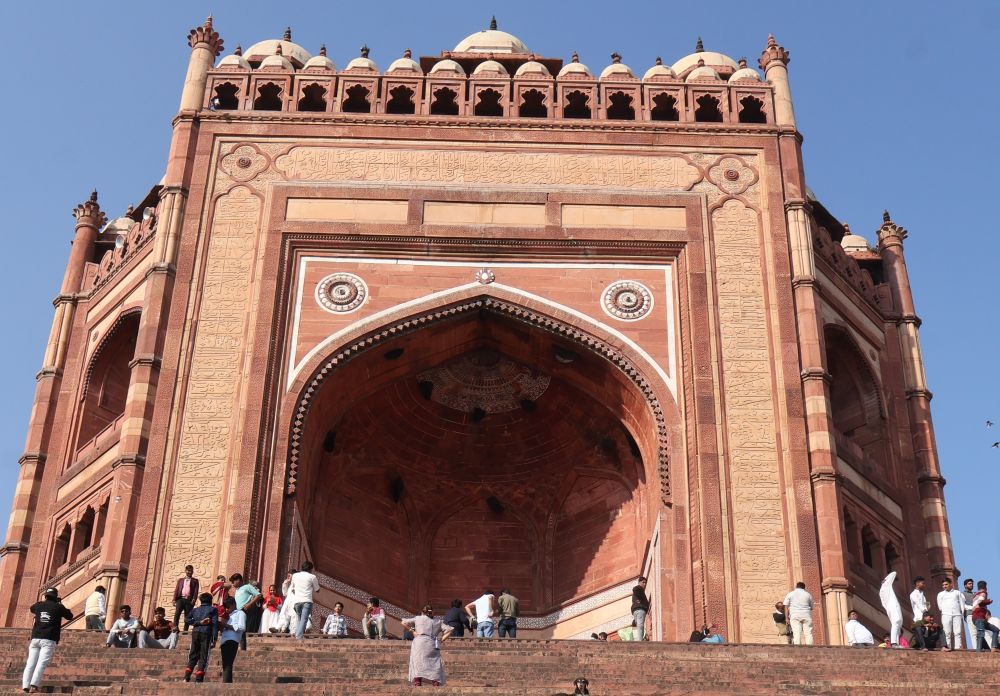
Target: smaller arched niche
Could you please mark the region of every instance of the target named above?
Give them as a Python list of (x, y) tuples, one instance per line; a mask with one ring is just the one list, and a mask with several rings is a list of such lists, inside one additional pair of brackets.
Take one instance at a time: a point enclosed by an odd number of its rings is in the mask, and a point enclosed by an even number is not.
[(124, 316), (116, 323), (92, 357), (86, 375), (77, 442), (77, 452), (106, 430), (113, 427), (120, 416), (124, 415), (131, 375), (130, 363), (134, 357), (139, 326), (139, 312), (134, 312)]

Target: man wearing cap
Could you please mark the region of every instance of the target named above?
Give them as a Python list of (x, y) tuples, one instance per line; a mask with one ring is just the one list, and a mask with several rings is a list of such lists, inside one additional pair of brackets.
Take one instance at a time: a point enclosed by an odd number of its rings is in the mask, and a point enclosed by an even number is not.
[(34, 617), (27, 662), (22, 676), (22, 688), (24, 692), (37, 693), (45, 670), (53, 655), (56, 646), (60, 639), (62, 620), (71, 620), (74, 616), (61, 602), (56, 588), (50, 588), (45, 591), (43, 600), (32, 605), (30, 610)]

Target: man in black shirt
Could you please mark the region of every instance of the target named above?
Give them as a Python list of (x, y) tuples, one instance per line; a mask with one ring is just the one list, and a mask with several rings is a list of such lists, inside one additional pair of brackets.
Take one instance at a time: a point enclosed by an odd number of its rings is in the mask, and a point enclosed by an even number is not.
[(635, 623), (634, 640), (640, 641), (644, 640), (646, 617), (650, 607), (650, 603), (645, 591), (647, 580), (645, 577), (639, 577), (636, 585), (633, 589), (631, 609)]
[(455, 599), (451, 602), (451, 607), (446, 613), (443, 618), (443, 623), (453, 629), (451, 637), (463, 637), (466, 629), (471, 631), (468, 614), (463, 610), (461, 600)]
[(37, 693), (46, 668), (60, 639), (62, 619), (69, 620), (73, 618), (72, 614), (60, 601), (57, 589), (51, 588), (46, 590), (44, 600), (31, 605), (30, 610), (35, 617), (32, 630), (27, 662), (23, 675), (22, 682), (23, 692)]

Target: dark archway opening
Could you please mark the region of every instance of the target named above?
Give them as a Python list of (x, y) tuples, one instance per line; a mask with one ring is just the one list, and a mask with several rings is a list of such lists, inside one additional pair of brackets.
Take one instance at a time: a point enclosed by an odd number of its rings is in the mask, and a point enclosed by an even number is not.
[(346, 89), (346, 97), (342, 105), (342, 111), (348, 113), (370, 113), (371, 109), (371, 105), (369, 100), (370, 90), (362, 85), (355, 85)]
[(400, 85), (390, 90), (390, 98), (386, 105), (386, 112), (392, 114), (415, 114), (414, 91), (405, 85)]
[(214, 110), (235, 110), (239, 108), (239, 99), (238, 94), (239, 88), (236, 84), (230, 83), (223, 83), (215, 86), (215, 97)]
[(565, 105), (563, 111), (564, 118), (571, 119), (590, 119), (592, 114), (590, 106), (590, 96), (580, 91), (573, 91), (564, 95), (565, 97)]
[(548, 116), (548, 110), (545, 101), (545, 94), (539, 90), (533, 89), (529, 89), (522, 94), (522, 101), (519, 107), (519, 116), (530, 118), (544, 118)]
[(623, 92), (614, 92), (609, 95), (610, 105), (607, 110), (607, 117), (611, 120), (635, 120), (635, 110), (632, 105), (633, 101), (633, 97)]
[(456, 100), (458, 95), (455, 91), (446, 87), (442, 87), (433, 93), (434, 98), (431, 104), (430, 113), (434, 115), (446, 115), (457, 116), (459, 113), (459, 106)]
[(263, 111), (281, 111), (283, 106), (282, 90), (279, 85), (272, 83), (267, 83), (258, 87), (258, 96), (254, 102), (254, 110)]
[(337, 368), (318, 390), (304, 423), (295, 503), (318, 570), (346, 584), (411, 610), (427, 601), (442, 612), (454, 597), (469, 602), (487, 586), (510, 586), (527, 615), (540, 615), (635, 577), (649, 535), (642, 501), (657, 488), (647, 475), (642, 454), (650, 444), (639, 445), (630, 429), (651, 426), (649, 408), (615, 367), (587, 349), (510, 318), (484, 310), (455, 317), (395, 339)]
[(140, 314), (136, 312), (126, 316), (117, 323), (91, 360), (86, 382), (77, 443), (78, 451), (107, 430), (112, 428), (125, 411), (131, 375), (130, 364), (134, 357), (139, 327)]
[(679, 115), (676, 98), (671, 95), (664, 93), (655, 95), (652, 100), (655, 106), (651, 109), (651, 119), (655, 121), (679, 121)]
[(492, 89), (484, 89), (478, 93), (478, 100), (475, 106), (474, 112), (476, 116), (480, 116), (499, 117), (503, 116), (502, 95), (499, 91)]
[(739, 101), (741, 108), (739, 112), (739, 123), (763, 124), (767, 122), (763, 101), (753, 96), (748, 96)]
[(325, 97), (326, 89), (322, 86), (318, 84), (307, 85), (303, 90), (303, 94), (298, 103), (298, 110), (305, 112), (324, 112), (327, 108), (327, 102)]
[(710, 95), (703, 95), (696, 100), (697, 106), (695, 113), (695, 120), (698, 122), (723, 122), (723, 116), (720, 107), (719, 99)]

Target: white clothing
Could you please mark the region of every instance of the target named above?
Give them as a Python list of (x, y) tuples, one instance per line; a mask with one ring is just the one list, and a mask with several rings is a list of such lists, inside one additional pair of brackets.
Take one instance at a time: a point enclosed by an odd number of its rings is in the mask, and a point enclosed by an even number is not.
[(314, 593), (320, 590), (317, 577), (312, 573), (304, 571), (299, 571), (293, 575), (289, 591), (295, 595), (295, 603), (312, 603)]
[(874, 636), (865, 626), (855, 619), (851, 619), (846, 623), (845, 628), (849, 645), (874, 645)]
[(971, 614), (971, 609), (970, 607), (966, 619), (966, 623), (968, 627), (970, 637), (968, 649), (974, 651), (977, 650), (979, 634)]
[(804, 614), (800, 614), (790, 616), (789, 621), (791, 624), (793, 636), (793, 643), (796, 645), (814, 645), (813, 628), (813, 621), (810, 613)]
[(947, 614), (943, 614), (941, 621), (947, 648), (954, 650), (960, 650), (962, 645), (963, 631), (963, 620), (961, 615)]
[(1000, 617), (995, 616), (991, 616), (986, 622), (1000, 629)]
[(126, 620), (121, 618), (117, 619), (112, 626), (109, 632), (107, 640), (107, 644), (118, 643), (126, 643), (125, 647), (130, 647), (138, 627), (138, 619), (133, 616)]
[(813, 608), (813, 599), (807, 591), (801, 588), (796, 588), (788, 593), (784, 599), (784, 604), (787, 608), (789, 617), (798, 617), (810, 616)]
[(98, 616), (103, 620), (106, 615), (106, 598), (104, 593), (95, 591), (88, 596), (85, 605), (84, 616)]
[(321, 633), (337, 637), (346, 637), (347, 633), (347, 622), (346, 617), (342, 614), (338, 615), (331, 612), (327, 617)]
[(172, 631), (168, 637), (163, 639), (156, 639), (149, 631), (143, 630), (139, 632), (138, 645), (139, 648), (153, 649), (175, 649), (177, 644), (178, 634), (176, 631)]
[(281, 616), (281, 609), (275, 610), (265, 608), (262, 614), (261, 622), (260, 633), (268, 633), (271, 626), (276, 627), (280, 624)]
[[(289, 630), (294, 633), (298, 623), (298, 618), (294, 606), (301, 601), (293, 593), (288, 592), (282, 605), (280, 610), (279, 619), (275, 627), (277, 632), (282, 633)], [(310, 616), (307, 620), (307, 630), (311, 630), (312, 625)]]
[(924, 612), (930, 609), (929, 603), (923, 591), (918, 589), (914, 589), (909, 596), (915, 623), (921, 621)]
[(966, 608), (963, 593), (953, 588), (952, 590), (939, 592), (936, 599), (937, 604), (942, 616), (963, 616)]
[(33, 686), (40, 687), (45, 670), (53, 655), (57, 641), (46, 639), (35, 638), (30, 640), (27, 662), (22, 677), (22, 688), (26, 690)]
[(890, 621), (891, 625), (891, 634), (890, 641), (892, 645), (898, 645), (903, 619), (902, 610), (899, 602), (893, 587), (893, 583), (897, 574), (895, 570), (886, 576), (881, 585), (879, 593), (880, 599)]
[(484, 594), (474, 602), (477, 623), (482, 623), (489, 622), (493, 614), (493, 594)]

